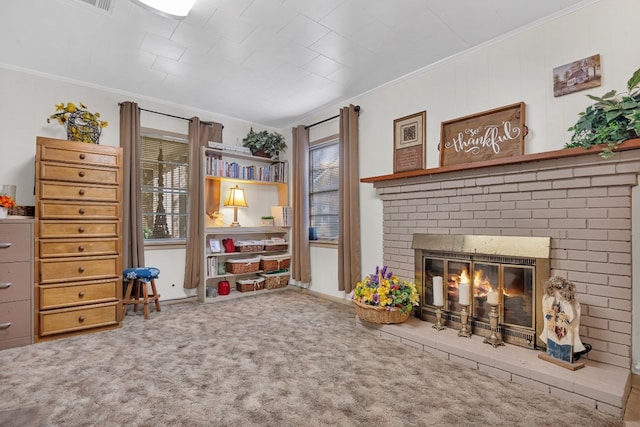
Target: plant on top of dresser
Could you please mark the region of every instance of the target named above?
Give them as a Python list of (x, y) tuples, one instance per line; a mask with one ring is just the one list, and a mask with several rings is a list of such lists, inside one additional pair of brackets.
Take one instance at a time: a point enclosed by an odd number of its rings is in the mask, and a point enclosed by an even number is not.
[(284, 136), (276, 132), (269, 132), (265, 130), (259, 132), (255, 132), (252, 127), (245, 138), (243, 138), (243, 146), (248, 147), (253, 155), (257, 156), (266, 157), (274, 159), (278, 157), (280, 151), (286, 149), (286, 144)]
[(566, 144), (564, 148), (583, 147), (588, 149), (595, 145), (606, 144), (605, 148), (601, 151), (600, 156), (607, 158), (611, 157), (618, 144), (630, 139), (640, 137), (640, 69), (637, 69), (627, 83), (628, 92), (618, 93), (614, 90), (609, 91), (601, 97), (586, 95), (596, 102), (592, 105), (588, 106), (584, 112), (579, 113), (580, 117), (574, 126), (567, 129), (574, 132), (570, 142)]
[(107, 121), (100, 120), (100, 113), (91, 113), (83, 103), (79, 103), (79, 107), (70, 102), (55, 105), (56, 112), (47, 118), (48, 124), (53, 119), (66, 128), (68, 140), (98, 144), (102, 129), (108, 125)]

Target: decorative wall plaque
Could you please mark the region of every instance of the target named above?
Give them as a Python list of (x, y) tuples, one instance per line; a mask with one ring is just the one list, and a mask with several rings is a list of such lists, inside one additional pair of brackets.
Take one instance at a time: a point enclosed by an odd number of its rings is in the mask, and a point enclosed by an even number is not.
[(440, 166), (445, 166), (491, 160), (524, 154), (524, 138), (528, 132), (525, 123), (525, 103), (518, 103), (479, 113), (444, 122), (441, 124)]
[(418, 113), (394, 120), (394, 173), (413, 170), (424, 169), (426, 164), (426, 152), (425, 148), (426, 134), (426, 110)]

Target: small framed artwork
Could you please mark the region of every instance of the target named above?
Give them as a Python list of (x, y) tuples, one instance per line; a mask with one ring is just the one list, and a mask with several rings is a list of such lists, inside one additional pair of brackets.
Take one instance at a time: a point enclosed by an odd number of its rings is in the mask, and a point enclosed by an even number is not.
[(216, 239), (210, 239), (209, 242), (210, 249), (212, 253), (220, 253), (221, 251), (221, 244), (220, 240)]
[(424, 169), (426, 164), (426, 110), (418, 113), (407, 116), (394, 120), (394, 173), (415, 170)]
[(557, 67), (553, 69), (553, 83), (554, 97), (557, 97), (583, 90), (596, 87), (601, 86), (601, 70), (600, 55), (598, 54), (585, 58)]

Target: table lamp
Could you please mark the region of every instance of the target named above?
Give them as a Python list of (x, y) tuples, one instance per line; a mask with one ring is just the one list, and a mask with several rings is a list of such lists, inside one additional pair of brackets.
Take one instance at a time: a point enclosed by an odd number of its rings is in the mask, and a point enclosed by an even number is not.
[(229, 189), (224, 205), (226, 207), (234, 207), (234, 218), (231, 227), (240, 227), (238, 220), (238, 208), (241, 207), (245, 208), (249, 206), (248, 205), (245, 199), (244, 194), (244, 189), (240, 189), (237, 184), (235, 187)]

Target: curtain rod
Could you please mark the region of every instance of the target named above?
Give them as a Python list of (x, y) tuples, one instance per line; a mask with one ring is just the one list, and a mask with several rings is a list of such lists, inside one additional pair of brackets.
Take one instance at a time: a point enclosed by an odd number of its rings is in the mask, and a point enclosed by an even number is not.
[[(315, 126), (321, 124), (339, 117), (340, 116), (339, 114), (328, 118), (304, 127), (305, 130)], [(355, 106), (355, 111), (358, 112), (360, 111), (360, 106), (358, 105)]]
[[(151, 113), (165, 116), (179, 119), (184, 120), (191, 122), (193, 120), (192, 119), (179, 116), (173, 115), (167, 113), (159, 112), (151, 110), (138, 107), (140, 111), (150, 112)], [(201, 123), (204, 123), (209, 125), (213, 125), (214, 123), (215, 122), (207, 121), (202, 121), (201, 119)], [(118, 103), (119, 107), (122, 103)], [(224, 125), (221, 126), (224, 128)]]

